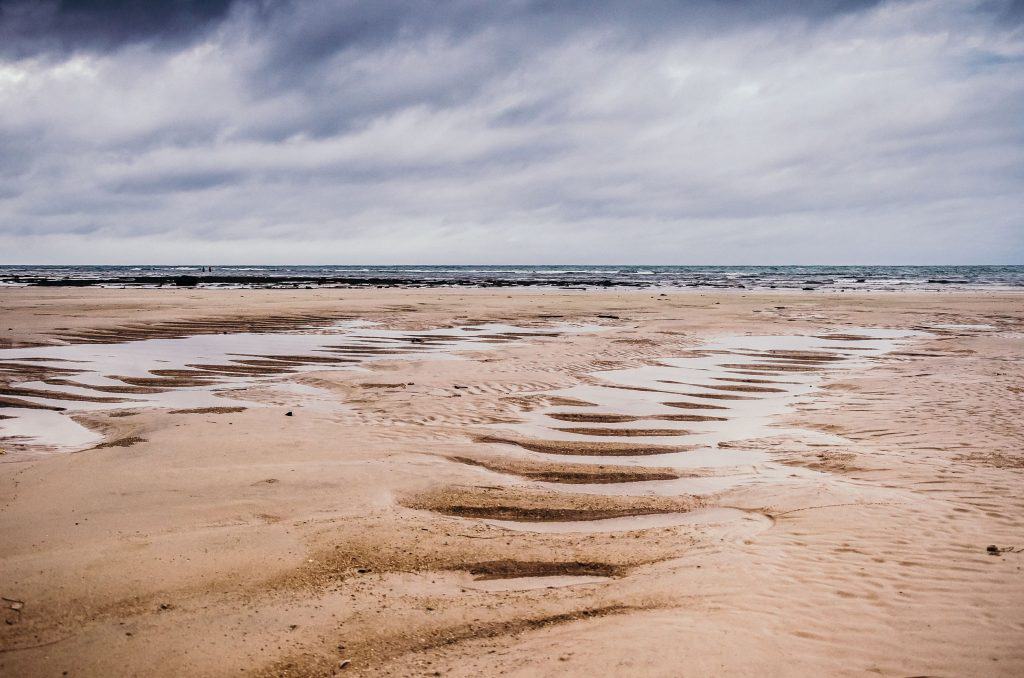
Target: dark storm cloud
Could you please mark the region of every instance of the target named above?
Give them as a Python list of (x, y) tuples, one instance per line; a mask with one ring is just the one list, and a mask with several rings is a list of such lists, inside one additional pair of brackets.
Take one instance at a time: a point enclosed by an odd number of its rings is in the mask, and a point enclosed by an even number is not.
[(1015, 22), (1021, 3), (984, 0), (677, 2), (594, 0), (590, 2), (375, 2), (344, 0), (197, 2), (0, 2), (0, 251), (12, 259), (69, 259), (190, 259), (199, 249), (239, 261), (505, 261), (801, 261), (869, 260), (892, 251), (892, 260), (1023, 257), (1024, 230), (1020, 221), (1024, 149), (1024, 40)]
[(725, 21), (754, 21), (793, 14), (816, 18), (857, 10), (875, 3), (868, 0), (743, 0), (672, 2), (661, 0), (610, 0), (546, 2), (503, 2), (475, 1), (429, 2), (422, 0), (322, 3), (323, 9), (311, 12), (302, 0), (261, 1), (257, 0), (0, 0), (0, 48), (6, 56), (23, 57), (55, 52), (60, 54), (79, 49), (105, 51), (136, 43), (153, 42), (160, 44), (188, 41), (220, 24), (234, 7), (283, 31), (274, 56), (289, 65), (316, 62), (346, 49), (378, 45), (403, 33), (440, 32), (454, 38), (497, 25), (519, 24), (541, 32), (562, 30), (604, 22), (660, 30), (673, 24), (712, 24)]
[(79, 49), (105, 51), (140, 42), (171, 43), (190, 39), (225, 17), (234, 0), (177, 0), (147, 1), (131, 0), (0, 0), (0, 53), (14, 58), (51, 54), (64, 54)]

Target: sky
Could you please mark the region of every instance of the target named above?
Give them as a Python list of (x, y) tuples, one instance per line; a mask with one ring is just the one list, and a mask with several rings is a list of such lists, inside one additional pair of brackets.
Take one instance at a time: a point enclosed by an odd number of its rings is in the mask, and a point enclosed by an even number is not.
[(518, 264), (1024, 264), (1024, 0), (753, 0), (566, 0), (422, 0), (0, 0), (0, 263)]

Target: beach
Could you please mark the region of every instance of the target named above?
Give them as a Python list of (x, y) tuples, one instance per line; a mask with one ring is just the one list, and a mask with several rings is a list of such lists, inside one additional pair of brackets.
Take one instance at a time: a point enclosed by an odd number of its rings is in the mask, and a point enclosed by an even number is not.
[(208, 289), (185, 286), (175, 289), (0, 287), (0, 432), (0, 597), (0, 675), (8, 676), (411, 676), (757, 675), (1012, 676), (1024, 674), (1024, 422), (1024, 295), (1006, 290), (863, 292), (633, 288)]

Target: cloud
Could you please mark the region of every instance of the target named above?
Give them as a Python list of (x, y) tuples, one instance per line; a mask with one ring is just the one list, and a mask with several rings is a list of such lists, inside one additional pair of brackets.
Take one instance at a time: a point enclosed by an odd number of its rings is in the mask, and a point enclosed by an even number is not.
[(224, 18), (232, 4), (232, 0), (166, 0), (147, 2), (128, 0), (0, 0), (0, 54), (17, 57), (45, 54), (60, 57), (77, 50), (107, 51), (138, 42), (169, 44), (190, 39)]
[(9, 18), (26, 10), (18, 3), (0, 2), (0, 36), (18, 35), (0, 62), (0, 262), (376, 262), (915, 263), (1024, 261), (1024, 41), (1015, 4), (979, 1), (847, 2), (604, 2), (422, 3), (297, 0), (284, 3), (164, 3), (154, 16), (116, 15), (117, 3), (51, 3), (41, 19)]

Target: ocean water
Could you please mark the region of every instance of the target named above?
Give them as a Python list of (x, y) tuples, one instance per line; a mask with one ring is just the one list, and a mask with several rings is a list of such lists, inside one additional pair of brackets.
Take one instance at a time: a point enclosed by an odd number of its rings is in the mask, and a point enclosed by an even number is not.
[(835, 290), (1024, 289), (1024, 266), (576, 266), (477, 266), (473, 265), (453, 266), (216, 266), (195, 265), (161, 266), (0, 266), (0, 286), (98, 286), (127, 287), (191, 286), (208, 287), (357, 287), (380, 286), (425, 287), (458, 286), (483, 287), (537, 286), (571, 288), (586, 287), (636, 287)]

